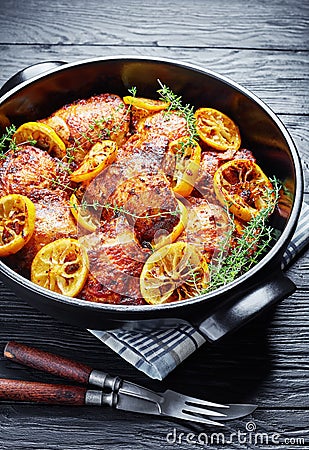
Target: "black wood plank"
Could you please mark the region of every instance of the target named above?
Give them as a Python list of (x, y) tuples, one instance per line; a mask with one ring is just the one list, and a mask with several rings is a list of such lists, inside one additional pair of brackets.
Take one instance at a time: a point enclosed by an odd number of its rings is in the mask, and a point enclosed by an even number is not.
[(308, 100), (307, 102), (309, 68), (308, 59), (309, 52), (279, 52), (255, 50), (244, 50), (196, 48), (189, 49), (172, 47), (164, 48), (130, 47), (119, 46), (115, 47), (89, 46), (29, 46), (1, 45), (0, 50), (2, 57), (2, 69), (0, 75), (0, 84), (4, 83), (9, 77), (26, 66), (48, 60), (61, 60), (69, 62), (96, 57), (103, 57), (117, 55), (131, 55), (170, 58), (199, 65), (227, 76), (250, 90), (267, 103), (276, 113), (305, 115), (309, 113)]
[[(220, 428), (164, 419), (151, 418), (138, 414), (133, 418), (130, 414), (108, 409), (91, 408), (44, 407), (4, 405), (0, 407), (1, 432), (4, 445), (3, 449), (55, 449), (78, 450), (82, 448), (90, 448), (94, 450), (125, 450), (129, 449), (144, 450), (148, 448), (153, 450), (162, 449), (169, 449), (208, 448), (223, 449), (230, 448), (245, 449), (279, 449), (305, 448), (308, 441), (308, 430), (306, 418), (300, 409), (285, 411), (278, 409), (269, 410), (259, 409), (254, 414), (254, 418), (250, 417), (228, 423), (225, 428)], [(193, 438), (197, 443), (192, 442)]]
[(0, 43), (11, 43), (78, 44), (115, 45), (146, 45), (154, 47), (170, 46), (191, 47), (268, 48), (301, 50), (306, 48), (308, 41), (307, 31), (308, 21), (308, 5), (302, 0), (277, 0), (270, 2), (262, 0), (233, 1), (225, 0), (218, 2), (211, 0), (174, 0), (167, 2), (163, 0), (136, 2), (129, 0), (122, 0), (117, 2), (88, 0), (89, 1), (77, 0), (73, 2), (47, 2), (43, 0), (1, 0)]
[[(133, 2), (129, 0), (110, 1), (82, 0), (47, 2), (43, 0), (1, 0), (0, 45), (1, 63), (0, 84), (24, 66), (45, 60), (73, 61), (92, 57), (125, 54), (172, 58), (201, 65), (231, 78), (255, 93), (277, 113), (293, 137), (302, 158), (305, 175), (305, 197), (309, 203), (308, 68), (308, 3), (301, 0), (252, 0), (244, 1), (182, 0)], [(219, 402), (248, 401), (257, 403), (259, 407), (252, 417), (228, 423), (223, 432), (225, 443), (214, 441), (207, 446), (218, 449), (290, 449), (307, 447), (309, 440), (308, 424), (309, 256), (308, 251), (287, 272), (299, 289), (273, 309), (221, 343), (211, 346), (205, 345), (184, 362), (162, 382), (152, 380), (121, 359), (86, 331), (57, 321), (35, 310), (0, 283), (0, 355), (6, 342), (14, 339), (67, 356), (160, 391), (167, 388)], [(0, 403), (0, 448), (6, 450), (52, 449), (79, 450), (83, 448), (100, 449), (170, 449), (206, 448), (206, 445), (185, 442), (189, 432), (191, 441), (199, 436), (211, 438), (220, 429), (168, 419), (129, 414), (102, 408), (51, 407)], [(54, 382), (60, 379), (12, 363), (0, 357), (0, 377)], [(253, 431), (249, 435), (246, 426), (250, 421)], [(243, 433), (241, 441), (237, 441), (237, 433)], [(274, 435), (278, 442), (270, 441)]]

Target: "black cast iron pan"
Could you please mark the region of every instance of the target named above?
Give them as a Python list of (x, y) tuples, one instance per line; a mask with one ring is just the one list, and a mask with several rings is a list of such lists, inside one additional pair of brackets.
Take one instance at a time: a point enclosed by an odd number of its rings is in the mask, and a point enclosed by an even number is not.
[(251, 149), (265, 172), (281, 179), (291, 178), (294, 199), (288, 218), (275, 225), (280, 229), (281, 236), (268, 253), (258, 264), (236, 280), (212, 293), (183, 301), (155, 306), (135, 306), (92, 303), (75, 298), (65, 297), (39, 287), (11, 270), (4, 261), (0, 261), (0, 276), (18, 295), (40, 310), (63, 321), (85, 328), (108, 329), (124, 325), (128, 327), (155, 326), (171, 323), (174, 319), (187, 321), (197, 326), (208, 339), (215, 340), (235, 329), (267, 308), (291, 294), (295, 289), (294, 283), (282, 274), (280, 266), (282, 256), (294, 232), (302, 203), (302, 174), (299, 156), (290, 135), (275, 114), (256, 96), (232, 81), (216, 73), (193, 65), (165, 59), (126, 57), (100, 58), (72, 63), (46, 62), (24, 69), (7, 82), (0, 91), (0, 123), (3, 127), (11, 123), (18, 125), (24, 122), (43, 118), (62, 106), (75, 100), (104, 92), (126, 95), (129, 87), (136, 86), (139, 96), (153, 97), (158, 89), (158, 79), (182, 96), (184, 102), (198, 107), (207, 105), (222, 111), (231, 117), (239, 125), (244, 145)]

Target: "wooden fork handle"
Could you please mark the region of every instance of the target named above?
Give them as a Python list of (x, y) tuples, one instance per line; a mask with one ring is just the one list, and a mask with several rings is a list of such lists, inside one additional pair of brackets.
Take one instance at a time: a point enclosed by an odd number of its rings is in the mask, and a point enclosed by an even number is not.
[(81, 383), (85, 384), (88, 383), (92, 368), (78, 362), (47, 352), (35, 348), (29, 347), (23, 344), (12, 341), (9, 341), (5, 347), (4, 352), (4, 356), (12, 361), (49, 373)]
[(87, 389), (83, 387), (52, 384), (6, 379), (0, 379), (0, 400), (9, 400), (27, 402), (33, 402), (46, 404), (65, 405), (84, 405)]

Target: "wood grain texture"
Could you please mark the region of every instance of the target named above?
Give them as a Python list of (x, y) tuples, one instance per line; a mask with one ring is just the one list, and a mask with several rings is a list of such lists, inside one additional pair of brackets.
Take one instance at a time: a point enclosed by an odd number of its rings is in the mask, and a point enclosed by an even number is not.
[[(288, 450), (309, 448), (308, 418), (309, 402), (308, 394), (309, 298), (309, 254), (307, 250), (287, 272), (298, 288), (294, 294), (229, 338), (214, 345), (205, 345), (185, 361), (162, 382), (151, 380), (123, 360), (86, 331), (58, 321), (39, 312), (17, 297), (0, 282), (0, 355), (8, 340), (15, 340), (61, 355), (159, 391), (169, 388), (217, 402), (256, 402), (259, 407), (250, 418), (229, 422), (223, 432), (228, 440), (230, 433), (245, 432), (248, 421), (254, 422), (257, 433), (279, 434), (280, 443), (240, 443), (235, 440), (225, 445), (221, 443), (204, 446), (185, 442), (186, 433), (210, 435), (221, 430), (201, 425), (116, 411), (111, 408), (21, 405), (13, 402), (0, 402), (0, 448), (6, 450), (78, 450), (82, 449), (101, 450), (187, 449), (191, 448), (238, 449)], [(216, 2), (208, 0), (158, 0), (139, 2), (132, 0), (120, 0), (116, 2), (92, 0), (85, 1), (2, 0), (0, 19), (0, 85), (25, 66), (46, 60), (62, 60), (70, 62), (95, 57), (121, 54), (171, 58), (200, 65), (231, 78), (256, 94), (277, 113), (294, 140), (301, 156), (305, 175), (305, 199), (309, 203), (308, 61), (308, 4), (302, 0), (241, 0)], [(61, 379), (9, 361), (0, 356), (0, 377), (61, 384)], [(166, 438), (176, 428), (178, 442), (168, 443)]]
[(59, 405), (69, 405), (80, 406), (84, 405), (85, 401), (86, 387), (53, 384), (24, 381), (25, 380), (6, 379), (0, 378), (0, 399), (5, 401), (30, 402), (52, 405), (54, 404)]
[[(308, 9), (302, 0), (274, 0), (270, 8), (268, 1), (242, 0), (233, 1), (225, 0), (218, 2), (210, 0), (173, 0), (169, 2), (162, 0), (140, 2), (129, 0), (114, 2), (89, 0), (85, 3), (83, 0), (46, 2), (42, 0), (2, 0), (2, 13), (0, 21), (0, 41), (6, 43), (19, 43), (28, 44), (34, 42), (42, 44), (64, 44), (129, 45), (168, 46), (175, 45), (179, 47), (214, 47), (227, 46), (233, 48), (270, 48), (296, 50), (306, 49), (308, 41), (306, 30), (308, 23)], [(19, 28), (23, 23), (23, 33)]]
[[(208, 446), (217, 450), (234, 448), (241, 449), (269, 449), (276, 450), (280, 448), (287, 449), (297, 448), (304, 449), (303, 445), (296, 446), (284, 445), (284, 439), (301, 438), (308, 441), (308, 432), (307, 423), (301, 410), (283, 411), (279, 409), (269, 410), (262, 409), (256, 412), (254, 420), (250, 417), (245, 420), (235, 421), (220, 431), (214, 428), (164, 419), (159, 421), (151, 417), (151, 426), (146, 416), (137, 415), (135, 423), (131, 423), (127, 413), (103, 409), (97, 411), (93, 408), (93, 414), (86, 415), (86, 408), (50, 407), (48, 411), (33, 415), (32, 408), (26, 405), (18, 408), (13, 405), (6, 405), (0, 413), (3, 435), (8, 440), (3, 449), (42, 449), (42, 433), (46, 439), (43, 446), (44, 450), (64, 448), (70, 450), (77, 450), (81, 448), (91, 448), (91, 450), (114, 449), (125, 450), (129, 449), (145, 450), (146, 448), (167, 450), (169, 449), (208, 448), (200, 445), (188, 445), (186, 438), (186, 433), (193, 433), (196, 437), (202, 433), (210, 438), (213, 433), (222, 432), (226, 439), (231, 439), (231, 433), (248, 433), (245, 426), (249, 422), (253, 422), (256, 427), (256, 433), (265, 433), (269, 436), (270, 445), (255, 446), (248, 443), (238, 443), (234, 435), (234, 442), (223, 445), (217, 444)], [(177, 434), (177, 443), (167, 443), (167, 435), (174, 432), (175, 429)], [(274, 433), (278, 433), (282, 445), (271, 445), (271, 438)], [(24, 431), (27, 427), (32, 430), (31, 436)], [(251, 435), (254, 440), (255, 432)], [(81, 421), (84, 426), (80, 427)], [(118, 426), (118, 432), (115, 431)]]
[(18, 342), (13, 341), (9, 341), (4, 349), (4, 356), (11, 361), (39, 370), (72, 380), (80, 383), (87, 384), (89, 379), (89, 376), (92, 370), (91, 368), (85, 365), (60, 356), (53, 353), (43, 351), (34, 347), (30, 347)]
[(0, 51), (2, 55), (3, 66), (0, 75), (0, 84), (4, 83), (9, 77), (26, 66), (47, 60), (62, 60), (68, 62), (72, 62), (82, 59), (120, 55), (133, 55), (170, 58), (199, 65), (231, 78), (253, 92), (269, 105), (276, 113), (305, 115), (309, 113), (309, 109), (307, 97), (309, 73), (308, 52), (303, 51), (295, 52), (286, 51), (282, 52), (254, 50), (248, 50), (195, 48), (191, 49), (172, 47), (165, 48), (139, 47), (129, 47), (119, 46), (115, 47), (89, 46), (28, 46), (0, 45)]

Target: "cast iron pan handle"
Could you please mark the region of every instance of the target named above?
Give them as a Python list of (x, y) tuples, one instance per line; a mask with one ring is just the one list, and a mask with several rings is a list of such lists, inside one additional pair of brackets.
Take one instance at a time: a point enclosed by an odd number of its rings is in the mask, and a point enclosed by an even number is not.
[(23, 82), (28, 80), (36, 76), (49, 71), (67, 63), (62, 61), (47, 61), (39, 63), (27, 67), (23, 69), (14, 75), (4, 84), (0, 90), (0, 97), (6, 93)]
[(251, 291), (235, 301), (228, 301), (224, 303), (209, 316), (202, 321), (199, 325), (199, 329), (206, 339), (211, 342), (216, 341), (242, 326), (254, 318), (268, 308), (292, 294), (296, 289), (296, 285), (279, 270), (272, 278), (265, 281), (260, 285), (256, 287)]

